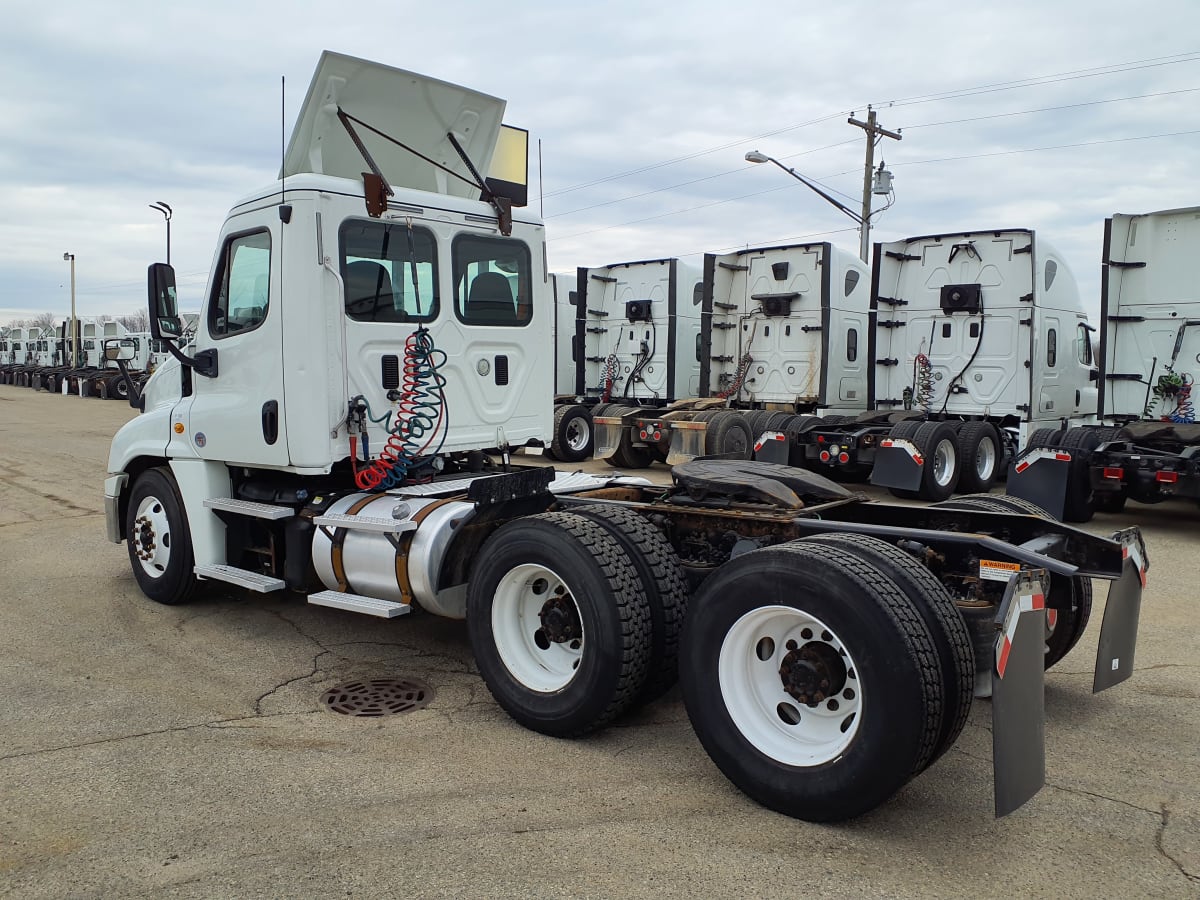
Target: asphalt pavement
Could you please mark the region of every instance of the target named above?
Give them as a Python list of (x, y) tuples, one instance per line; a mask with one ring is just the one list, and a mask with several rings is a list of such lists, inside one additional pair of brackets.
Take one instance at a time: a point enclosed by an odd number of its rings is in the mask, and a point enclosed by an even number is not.
[[(299, 595), (260, 595), (218, 585), (185, 607), (156, 606), (137, 590), (124, 548), (105, 541), (102, 493), (109, 440), (133, 412), (124, 404), (0, 386), (0, 747), (0, 895), (19, 897), (585, 896), (1042, 897), (1200, 897), (1200, 657), (1197, 652), (1200, 510), (1183, 501), (1098, 516), (1087, 528), (1102, 534), (1133, 523), (1144, 529), (1151, 560), (1133, 679), (1096, 697), (1089, 692), (1098, 627), (1046, 679), (1047, 786), (1029, 804), (1002, 821), (992, 816), (990, 706), (977, 701), (962, 737), (944, 757), (882, 808), (852, 823), (819, 827), (769, 812), (739, 793), (710, 762), (690, 729), (677, 689), (617, 725), (582, 740), (556, 740), (521, 729), (498, 708), (476, 673), (463, 624), (426, 615), (383, 620), (307, 605)], [(327, 687), (367, 677), (419, 679), (436, 692), (427, 708), (381, 719), (337, 715), (319, 704)], [(1097, 626), (1106, 588), (1097, 583)]]

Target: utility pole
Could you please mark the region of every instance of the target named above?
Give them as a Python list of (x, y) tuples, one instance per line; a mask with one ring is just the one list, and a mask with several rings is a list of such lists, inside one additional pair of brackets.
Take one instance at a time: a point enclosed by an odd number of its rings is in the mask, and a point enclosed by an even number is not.
[(866, 132), (867, 140), (861, 215), (862, 221), (860, 232), (860, 256), (863, 261), (869, 263), (870, 243), (870, 225), (874, 164), (874, 151), (878, 135), (899, 141), (903, 138), (900, 133), (887, 130), (877, 124), (875, 111), (868, 105), (867, 122), (860, 121), (852, 116), (848, 119), (848, 123), (861, 128)]

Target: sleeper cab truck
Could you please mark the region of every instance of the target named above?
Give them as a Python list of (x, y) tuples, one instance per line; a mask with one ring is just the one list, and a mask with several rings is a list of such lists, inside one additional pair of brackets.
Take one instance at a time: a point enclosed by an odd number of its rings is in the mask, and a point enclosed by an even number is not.
[[(657, 407), (605, 409), (604, 416), (618, 420), (598, 430), (598, 454), (615, 465), (634, 467), (650, 456), (674, 464), (704, 455), (746, 459), (753, 455), (764, 432), (796, 438), (819, 411), (853, 413), (865, 408), (868, 370), (865, 342), (867, 323), (868, 269), (857, 257), (826, 242), (750, 249), (726, 254), (707, 254), (692, 300), (700, 315), (695, 338), (696, 377), (688, 380), (689, 393), (677, 402)], [(801, 462), (794, 453), (772, 447), (758, 458), (776, 462)], [(684, 352), (681, 339), (676, 359)]]
[(1040, 427), (1095, 419), (1097, 374), (1091, 352), (1091, 332), (1074, 279), (1062, 256), (1031, 229), (1006, 229), (925, 236), (875, 245), (868, 344), (869, 410), (850, 420), (821, 421), (803, 435), (807, 463), (835, 477), (865, 478), (901, 497), (933, 500), (990, 490), (1027, 436)]
[(1193, 383), (1200, 370), (1200, 284), (1196, 277), (1196, 261), (1200, 253), (1200, 206), (1141, 214), (1115, 214), (1104, 223), (1099, 344), (1099, 424), (1082, 426), (1060, 423), (1035, 430), (1009, 476), (1008, 492), (1031, 500), (1067, 521), (1087, 522), (1096, 511), (1121, 513), (1128, 500), (1151, 505), (1173, 498), (1200, 500), (1200, 424), (1196, 423)]

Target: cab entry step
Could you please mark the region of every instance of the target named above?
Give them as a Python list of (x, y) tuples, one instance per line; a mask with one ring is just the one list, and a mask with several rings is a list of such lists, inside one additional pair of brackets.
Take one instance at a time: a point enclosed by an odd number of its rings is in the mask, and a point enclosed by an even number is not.
[(194, 571), (197, 576), (220, 581), (232, 584), (262, 593), (266, 593), (286, 589), (286, 584), (283, 580), (259, 573), (223, 564), (215, 565), (195, 566)]
[(315, 605), (341, 609), (384, 618), (392, 618), (412, 612), (409, 604), (393, 602), (361, 595), (330, 590), (326, 590), (308, 596), (308, 603)]

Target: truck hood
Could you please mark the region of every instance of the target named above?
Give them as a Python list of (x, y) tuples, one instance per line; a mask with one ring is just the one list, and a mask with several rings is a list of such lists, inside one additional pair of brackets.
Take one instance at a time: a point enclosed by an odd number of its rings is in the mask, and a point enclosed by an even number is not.
[(358, 180), (369, 167), (337, 116), (338, 109), (467, 179), (454, 178), (413, 153), (356, 123), (355, 130), (387, 181), (393, 185), (478, 200), (480, 192), (470, 171), (446, 136), (452, 132), (479, 172), (489, 172), (505, 108), (505, 101), (430, 77), (325, 50), (321, 56), (289, 142), (280, 178), (305, 173), (323, 174)]

